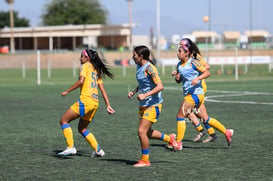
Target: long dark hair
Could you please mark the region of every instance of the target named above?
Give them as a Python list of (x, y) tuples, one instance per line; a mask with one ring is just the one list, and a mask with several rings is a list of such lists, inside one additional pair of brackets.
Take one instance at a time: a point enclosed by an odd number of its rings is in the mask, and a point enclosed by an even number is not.
[(201, 55), (200, 51), (197, 45), (188, 38), (183, 38), (181, 41), (182, 44), (187, 47), (190, 52), (191, 55), (196, 59), (197, 59), (197, 54)]
[(105, 77), (105, 74), (112, 79), (114, 78), (114, 75), (110, 72), (108, 67), (106, 65), (106, 61), (101, 59), (98, 54), (97, 51), (96, 51), (92, 49), (86, 49), (86, 53), (87, 53), (90, 59), (90, 62), (94, 67), (96, 69), (98, 73), (98, 77), (100, 78)]
[(149, 56), (150, 58), (150, 52), (149, 48), (143, 45), (135, 47), (133, 51), (135, 51), (138, 56), (141, 56), (142, 54), (143, 58), (143, 59), (147, 60), (153, 64), (154, 66), (154, 62), (151, 60), (150, 60)]

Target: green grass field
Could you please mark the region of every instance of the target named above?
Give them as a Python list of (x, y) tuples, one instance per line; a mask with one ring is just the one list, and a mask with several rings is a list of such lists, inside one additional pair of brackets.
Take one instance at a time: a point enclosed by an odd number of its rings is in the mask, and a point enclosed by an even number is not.
[[(165, 148), (165, 143), (158, 140), (150, 140), (151, 167), (145, 168), (136, 168), (132, 166), (140, 157), (141, 150), (137, 134), (138, 120), (138, 103), (136, 99), (131, 100), (127, 99), (128, 87), (132, 89), (136, 86), (135, 73), (135, 68), (127, 68), (127, 77), (122, 77), (122, 69), (113, 68), (116, 77), (113, 81), (107, 78), (104, 82), (112, 107), (117, 111), (112, 115), (107, 114), (103, 100), (101, 100), (99, 109), (94, 120), (89, 126), (89, 130), (94, 133), (99, 143), (106, 153), (104, 158), (90, 158), (92, 149), (77, 131), (78, 119), (71, 123), (74, 134), (75, 144), (78, 150), (78, 155), (62, 158), (56, 157), (56, 153), (62, 150), (66, 147), (59, 123), (60, 118), (68, 107), (77, 100), (79, 93), (78, 89), (64, 98), (60, 96), (61, 92), (72, 85), (77, 80), (72, 75), (72, 70), (52, 70), (52, 77), (47, 79), (47, 70), (42, 70), (42, 83), (39, 87), (36, 83), (36, 70), (27, 70), (26, 78), (22, 78), (21, 70), (15, 69), (0, 70), (0, 120), (1, 130), (0, 135), (1, 165), (0, 180), (142, 180), (248, 180), (256, 180), (273, 181), (273, 175), (273, 72), (268, 72), (267, 66), (257, 65), (250, 65), (248, 69), (248, 74), (240, 74), (238, 82), (234, 80), (234, 75), (216, 75), (217, 70), (221, 68), (215, 66), (211, 68), (212, 76), (207, 80), (208, 88), (206, 105), (210, 116), (216, 118), (229, 128), (233, 128), (235, 132), (232, 144), (228, 147), (224, 136), (217, 131), (218, 139), (212, 143), (193, 143), (192, 139), (197, 135), (192, 123), (188, 123), (184, 143), (184, 149), (176, 153)], [(158, 122), (152, 127), (168, 134), (176, 131), (176, 114), (183, 98), (180, 89), (180, 85), (175, 84), (170, 74), (172, 68), (166, 68), (166, 75), (161, 75), (165, 89), (163, 93), (163, 110)], [(233, 66), (224, 68), (232, 70)]]

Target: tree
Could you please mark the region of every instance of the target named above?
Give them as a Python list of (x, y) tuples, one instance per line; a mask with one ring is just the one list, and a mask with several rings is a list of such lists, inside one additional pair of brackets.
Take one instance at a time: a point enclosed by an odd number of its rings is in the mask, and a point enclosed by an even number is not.
[(108, 12), (102, 8), (98, 0), (55, 0), (47, 4), (44, 12), (42, 16), (43, 25), (64, 25), (71, 24), (75, 25), (84, 24), (106, 24)]
[[(31, 26), (29, 24), (29, 20), (25, 18), (20, 18), (18, 17), (18, 13), (17, 11), (13, 11), (14, 15), (13, 14), (14, 18), (14, 27), (27, 27)], [(4, 28), (5, 26), (10, 27), (10, 16), (9, 18), (10, 14), (9, 11), (5, 12), (4, 11), (0, 11), (0, 28)]]

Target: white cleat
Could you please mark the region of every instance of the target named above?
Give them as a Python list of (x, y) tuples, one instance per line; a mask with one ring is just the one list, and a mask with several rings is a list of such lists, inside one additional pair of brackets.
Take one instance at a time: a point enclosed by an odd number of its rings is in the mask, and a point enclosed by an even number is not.
[(193, 142), (198, 142), (206, 133), (204, 130), (200, 132), (199, 132), (197, 136), (195, 137), (197, 138), (194, 138)]
[(101, 148), (100, 151), (96, 152), (94, 152), (96, 151), (92, 152), (91, 157), (102, 157), (106, 154), (105, 153)]
[(212, 142), (216, 140), (217, 138), (216, 134), (212, 134), (214, 135), (210, 135), (207, 139), (203, 140), (203, 143)]
[(60, 156), (63, 156), (76, 155), (77, 151), (75, 147), (71, 148), (67, 148), (63, 151), (57, 154)]

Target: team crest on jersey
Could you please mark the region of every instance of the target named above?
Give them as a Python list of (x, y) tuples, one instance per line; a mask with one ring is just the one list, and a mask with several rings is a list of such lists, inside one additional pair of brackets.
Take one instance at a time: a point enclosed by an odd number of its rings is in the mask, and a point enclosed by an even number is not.
[(94, 94), (93, 92), (92, 96), (94, 99), (98, 99), (98, 94)]
[(198, 67), (202, 66), (200, 62), (199, 61), (195, 59), (196, 60), (191, 61)]
[(155, 77), (156, 75), (153, 68), (151, 68), (153, 67), (149, 65), (148, 67), (147, 65), (147, 71), (151, 77)]

